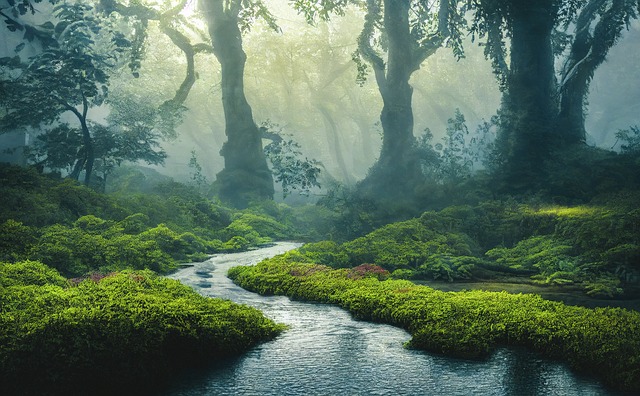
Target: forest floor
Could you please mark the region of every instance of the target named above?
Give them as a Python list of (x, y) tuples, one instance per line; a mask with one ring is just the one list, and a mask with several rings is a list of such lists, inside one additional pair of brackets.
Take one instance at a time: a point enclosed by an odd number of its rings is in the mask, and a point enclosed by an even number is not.
[(545, 299), (564, 302), (565, 304), (581, 306), (590, 308), (601, 307), (618, 307), (640, 311), (640, 299), (637, 295), (632, 298), (599, 299), (588, 296), (582, 291), (571, 287), (563, 286), (548, 286), (532, 284), (530, 280), (526, 278), (513, 277), (496, 280), (483, 280), (459, 282), (419, 281), (413, 281), (416, 283), (428, 286), (438, 290), (447, 291), (477, 290), (492, 291), (505, 291), (511, 293), (529, 293), (538, 294)]

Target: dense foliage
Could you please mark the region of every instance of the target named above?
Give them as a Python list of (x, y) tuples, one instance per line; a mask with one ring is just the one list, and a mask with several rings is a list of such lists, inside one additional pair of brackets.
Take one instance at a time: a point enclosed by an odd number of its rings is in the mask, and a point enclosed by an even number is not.
[(329, 241), (308, 244), (299, 249), (300, 260), (338, 267), (352, 267), (367, 263), (376, 264), (391, 272), (393, 277), (407, 279), (434, 279), (449, 280), (511, 275), (531, 277), (534, 282), (544, 284), (572, 285), (581, 288), (589, 295), (611, 297), (624, 293), (636, 294), (640, 277), (640, 239), (639, 235), (640, 213), (636, 207), (637, 194), (619, 194), (601, 198), (589, 205), (573, 206), (561, 206), (538, 203), (521, 204), (514, 201), (487, 201), (475, 206), (454, 206), (438, 211), (427, 211), (417, 218), (384, 226), (363, 236), (341, 244)]
[[(243, 212), (236, 212), (208, 200), (192, 188), (173, 182), (166, 182), (151, 188), (146, 194), (115, 193), (108, 195), (100, 194), (69, 179), (63, 180), (41, 175), (31, 168), (0, 166), (0, 193), (6, 200), (0, 211), (0, 261), (38, 260), (70, 277), (77, 277), (93, 272), (107, 273), (124, 269), (150, 269), (164, 274), (176, 268), (177, 263), (202, 260), (212, 253), (244, 250), (273, 240), (290, 238), (295, 235), (292, 226), (283, 225), (259, 207)], [(276, 208), (271, 212), (277, 215), (280, 211)]]
[(254, 309), (223, 300), (202, 297), (190, 288), (176, 281), (158, 277), (149, 271), (129, 271), (69, 281), (50, 268), (38, 262), (25, 261), (16, 263), (0, 263), (0, 391), (4, 394), (79, 394), (91, 389), (90, 394), (112, 394), (118, 389), (145, 393), (164, 382), (176, 369), (241, 353), (257, 343), (274, 337), (283, 329)]
[(610, 308), (592, 310), (544, 300), (537, 295), (500, 293), (477, 291), (453, 293), (442, 292), (403, 280), (388, 280), (389, 274), (381, 268), (371, 265), (335, 270), (320, 264), (299, 263), (300, 255), (294, 252), (264, 261), (256, 266), (231, 268), (229, 276), (242, 287), (264, 294), (278, 294), (304, 300), (338, 304), (351, 312), (357, 318), (388, 323), (404, 328), (412, 334), (411, 347), (468, 358), (485, 356), (499, 345), (524, 346), (540, 352), (547, 356), (564, 360), (577, 370), (594, 375), (615, 388), (638, 391), (640, 387), (640, 313), (633, 311)]

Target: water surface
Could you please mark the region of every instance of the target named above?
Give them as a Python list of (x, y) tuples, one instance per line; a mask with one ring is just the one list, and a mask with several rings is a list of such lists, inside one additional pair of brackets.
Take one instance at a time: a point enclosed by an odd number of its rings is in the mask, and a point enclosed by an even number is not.
[(205, 262), (181, 270), (171, 277), (193, 287), (203, 295), (219, 297), (258, 308), (275, 321), (286, 324), (291, 328), (274, 340), (258, 346), (239, 358), (184, 375), (164, 394), (173, 396), (184, 395), (328, 395), (512, 395), (516, 396), (539, 395), (577, 396), (606, 395), (617, 395), (593, 380), (575, 375), (565, 365), (540, 358), (534, 354), (519, 350), (501, 349), (482, 362), (453, 359), (404, 348), (403, 344), (411, 338), (404, 330), (390, 326), (354, 320), (347, 312), (334, 306), (293, 301), (283, 296), (261, 296), (247, 291), (233, 284), (225, 275), (230, 267), (240, 265), (253, 265), (265, 258), (293, 249), (300, 245), (288, 242), (249, 252), (219, 255)]

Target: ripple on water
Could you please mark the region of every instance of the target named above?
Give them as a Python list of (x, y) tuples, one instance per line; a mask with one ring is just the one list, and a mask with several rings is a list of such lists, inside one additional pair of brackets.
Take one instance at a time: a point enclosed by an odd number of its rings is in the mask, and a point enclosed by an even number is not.
[[(256, 251), (216, 257), (180, 271), (172, 276), (190, 285), (204, 295), (221, 297), (256, 307), (278, 322), (287, 324), (290, 328), (274, 340), (256, 347), (243, 356), (208, 369), (188, 373), (167, 390), (166, 395), (278, 395), (288, 396), (381, 395), (496, 396), (509, 395), (520, 396), (539, 395), (586, 396), (615, 395), (594, 381), (574, 375), (565, 365), (541, 359), (525, 351), (502, 349), (483, 362), (453, 359), (407, 349), (402, 346), (411, 337), (405, 331), (390, 326), (354, 320), (349, 313), (334, 306), (293, 301), (281, 296), (263, 297), (237, 287), (225, 275), (230, 266), (254, 264), (263, 258), (297, 246), (289, 243)], [(205, 283), (211, 286), (204, 288), (198, 271), (206, 271), (213, 275)]]

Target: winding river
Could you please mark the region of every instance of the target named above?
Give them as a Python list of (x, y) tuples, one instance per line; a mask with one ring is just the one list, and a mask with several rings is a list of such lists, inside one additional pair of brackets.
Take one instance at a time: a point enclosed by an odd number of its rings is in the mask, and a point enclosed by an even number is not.
[(542, 359), (524, 351), (501, 348), (487, 360), (481, 362), (453, 359), (403, 348), (403, 344), (411, 337), (403, 330), (390, 326), (354, 320), (346, 311), (334, 306), (293, 301), (283, 296), (261, 296), (247, 291), (233, 284), (225, 275), (230, 266), (252, 265), (264, 259), (300, 246), (296, 243), (284, 242), (272, 246), (248, 252), (220, 255), (177, 272), (171, 276), (191, 286), (204, 295), (219, 297), (258, 308), (274, 320), (289, 325), (290, 329), (273, 341), (261, 344), (240, 358), (182, 376), (163, 394), (172, 396), (185, 395), (305, 395), (444, 395), (512, 395), (516, 396), (539, 395), (617, 395), (591, 379), (577, 376), (562, 364)]

